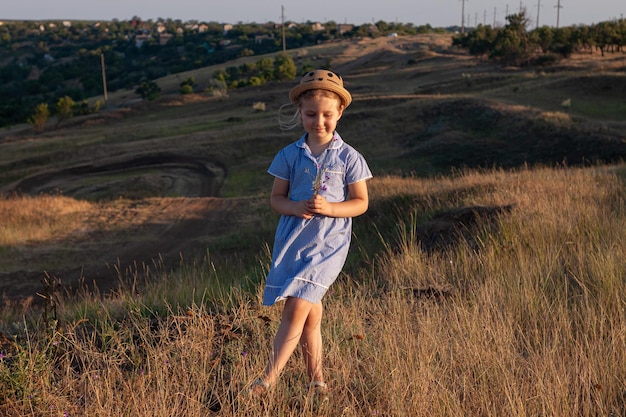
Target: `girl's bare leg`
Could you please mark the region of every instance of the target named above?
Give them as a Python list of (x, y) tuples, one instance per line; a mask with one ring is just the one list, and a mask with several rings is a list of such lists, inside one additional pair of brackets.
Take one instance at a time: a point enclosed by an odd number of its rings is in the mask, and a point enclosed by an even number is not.
[(321, 330), (321, 324), (323, 309), (321, 303), (312, 305), (309, 314), (305, 323), (300, 341), (304, 360), (310, 381), (320, 382), (324, 381), (322, 364), (323, 360), (323, 350)]
[(303, 330), (314, 304), (299, 298), (289, 297), (285, 302), (281, 320), (277, 333), (274, 339), (273, 350), (266, 368), (263, 382), (273, 386), (287, 362), (297, 346), (303, 333)]

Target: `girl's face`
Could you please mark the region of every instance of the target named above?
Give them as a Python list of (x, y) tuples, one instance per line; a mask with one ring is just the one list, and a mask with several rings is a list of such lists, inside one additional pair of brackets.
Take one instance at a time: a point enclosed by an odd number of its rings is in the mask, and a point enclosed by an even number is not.
[(334, 97), (330, 97), (323, 95), (314, 95), (316, 96), (306, 98), (301, 101), (300, 112), (304, 129), (309, 135), (309, 139), (317, 143), (324, 143), (331, 140), (338, 121), (341, 118), (343, 110), (339, 99)]

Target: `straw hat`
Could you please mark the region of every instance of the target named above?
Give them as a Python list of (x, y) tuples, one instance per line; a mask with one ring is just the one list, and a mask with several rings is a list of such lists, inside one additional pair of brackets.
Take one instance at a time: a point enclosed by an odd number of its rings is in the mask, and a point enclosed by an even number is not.
[(344, 88), (342, 77), (328, 70), (321, 69), (308, 72), (303, 76), (299, 84), (291, 89), (289, 95), (290, 100), (295, 103), (301, 94), (308, 90), (321, 89), (331, 91), (339, 95), (344, 106), (344, 107), (348, 107), (352, 100), (351, 94)]

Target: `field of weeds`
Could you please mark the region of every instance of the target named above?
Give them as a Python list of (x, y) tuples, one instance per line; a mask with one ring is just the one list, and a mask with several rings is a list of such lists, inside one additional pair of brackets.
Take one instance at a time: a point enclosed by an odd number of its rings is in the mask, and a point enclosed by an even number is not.
[[(21, 315), (18, 308), (4, 309), (0, 317), (0, 415), (9, 416), (360, 416), (626, 416), (626, 264), (623, 257), (626, 246), (626, 167), (621, 165), (590, 168), (523, 168), (512, 171), (464, 171), (436, 178), (378, 177), (370, 181), (371, 205), (367, 214), (355, 220), (355, 237), (348, 266), (324, 300), (325, 375), (331, 389), (329, 403), (319, 406), (306, 390), (306, 372), (298, 353), (293, 357), (276, 387), (261, 399), (248, 398), (241, 390), (263, 370), (280, 316), (280, 307), (260, 307), (263, 277), (269, 263), (268, 251), (259, 250), (255, 268), (213, 263), (209, 255), (202, 261), (184, 262), (175, 270), (153, 268), (148, 280), (122, 282), (117, 291), (105, 296), (89, 290), (69, 297), (56, 290), (54, 279), (45, 283), (40, 309)], [(17, 220), (23, 229), (33, 222), (50, 223), (50, 218), (34, 213)]]

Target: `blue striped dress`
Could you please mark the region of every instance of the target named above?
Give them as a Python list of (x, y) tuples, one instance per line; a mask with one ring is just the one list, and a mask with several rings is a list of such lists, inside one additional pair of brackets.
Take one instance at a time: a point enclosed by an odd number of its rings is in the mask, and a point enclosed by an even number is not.
[[(288, 297), (297, 297), (316, 304), (320, 301), (343, 268), (351, 241), (352, 218), (335, 218), (318, 215), (309, 220), (294, 216), (282, 215), (279, 220), (274, 241), (271, 267), (267, 276), (263, 299), (263, 304), (269, 306)], [(339, 134), (335, 132), (330, 146), (316, 158), (311, 152), (306, 142), (306, 133), (298, 140), (279, 151), (267, 171), (274, 177), (289, 181), (289, 199), (296, 201), (308, 199), (314, 194), (315, 183), (319, 188), (319, 194), (323, 196), (330, 202), (344, 202), (348, 196), (348, 185), (371, 178), (372, 174), (363, 156), (343, 141)]]

